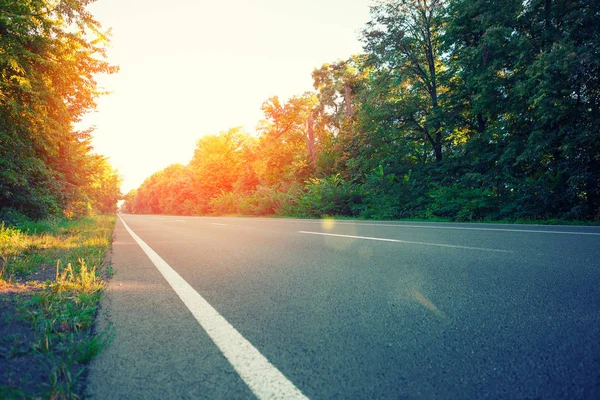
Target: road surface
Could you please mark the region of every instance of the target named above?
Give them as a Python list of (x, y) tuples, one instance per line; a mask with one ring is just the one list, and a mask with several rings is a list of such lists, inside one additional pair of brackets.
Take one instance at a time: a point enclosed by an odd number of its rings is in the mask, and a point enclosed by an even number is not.
[(122, 215), (116, 226), (113, 259), (115, 273), (106, 290), (99, 319), (100, 330), (112, 324), (116, 335), (112, 344), (92, 363), (87, 394), (95, 399), (132, 398), (309, 398), (313, 399), (454, 398), (600, 398), (600, 227), (584, 227), (312, 220)]

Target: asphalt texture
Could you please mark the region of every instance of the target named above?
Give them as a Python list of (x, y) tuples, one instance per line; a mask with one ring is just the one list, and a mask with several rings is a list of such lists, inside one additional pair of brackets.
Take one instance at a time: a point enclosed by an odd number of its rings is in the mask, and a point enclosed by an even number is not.
[[(130, 228), (157, 253), (302, 392), (311, 399), (556, 398), (600, 398), (600, 228), (596, 227), (296, 220), (280, 219), (145, 216), (121, 215)], [(176, 398), (239, 399), (255, 397), (134, 240), (118, 220), (113, 247), (113, 267), (116, 272), (106, 289), (99, 318), (99, 331), (112, 324), (116, 338), (91, 365), (86, 397), (98, 399), (157, 399)], [(347, 237), (310, 234), (301, 231), (351, 236)], [(397, 241), (376, 241), (357, 237), (393, 239)]]

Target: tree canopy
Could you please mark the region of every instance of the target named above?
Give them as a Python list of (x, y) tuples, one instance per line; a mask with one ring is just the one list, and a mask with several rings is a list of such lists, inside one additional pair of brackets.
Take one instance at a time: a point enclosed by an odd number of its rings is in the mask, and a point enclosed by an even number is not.
[(106, 159), (93, 153), (91, 143), (91, 130), (78, 131), (75, 127), (85, 113), (95, 108), (95, 99), (101, 94), (94, 77), (100, 73), (113, 73), (117, 69), (106, 61), (104, 50), (108, 38), (86, 8), (90, 0), (0, 0), (0, 207), (3, 220), (16, 213), (32, 218), (41, 218), (54, 214), (64, 213), (71, 215), (83, 213), (92, 208), (102, 212), (114, 211), (119, 193), (120, 179)]
[(371, 8), (371, 18), (361, 33), (364, 53), (323, 65), (313, 71), (314, 91), (283, 100), (273, 96), (263, 104), (264, 120), (254, 133), (244, 133), (238, 128), (199, 140), (193, 160), (187, 165), (172, 166), (150, 177), (138, 190), (129, 194), (126, 206), (129, 212), (200, 214), (272, 214), (304, 216), (343, 215), (370, 218), (446, 218), (457, 220), (535, 219), (600, 220), (600, 57), (600, 0), (499, 0), (389, 0), (375, 2)]

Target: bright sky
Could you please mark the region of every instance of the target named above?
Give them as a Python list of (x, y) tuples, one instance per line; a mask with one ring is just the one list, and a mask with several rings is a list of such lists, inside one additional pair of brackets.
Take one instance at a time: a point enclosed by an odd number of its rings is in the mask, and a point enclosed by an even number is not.
[(217, 133), (236, 126), (243, 126), (251, 133), (262, 116), (260, 105), (274, 94), (285, 99), (312, 89), (311, 71), (325, 63), (340, 60), (362, 51), (357, 35), (369, 18), (370, 0), (143, 0), (98, 0), (89, 8), (105, 28), (113, 28), (109, 61), (121, 67), (119, 74), (99, 78), (99, 84), (112, 93), (99, 99), (97, 111), (86, 117), (84, 124), (96, 126), (93, 145), (98, 153), (106, 155), (124, 178), (123, 193), (138, 187), (145, 178), (173, 163), (187, 163), (192, 157), (196, 141), (203, 135)]

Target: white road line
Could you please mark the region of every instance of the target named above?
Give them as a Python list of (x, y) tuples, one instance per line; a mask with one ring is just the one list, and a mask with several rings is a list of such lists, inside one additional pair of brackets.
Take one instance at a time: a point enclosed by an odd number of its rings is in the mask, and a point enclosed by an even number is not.
[(225, 226), (228, 224), (218, 223), (210, 223), (213, 225), (221, 226)]
[(512, 253), (515, 251), (495, 249), (463, 246), (443, 244), (422, 242), (409, 241), (394, 239), (381, 238), (360, 236), (337, 234), (317, 232), (303, 231), (299, 231), (299, 233), (317, 235), (339, 237), (357, 239), (391, 242), (432, 246), (464, 249), (485, 251), (507, 253)]
[(493, 231), (502, 232), (535, 233), (558, 234), (585, 235), (600, 236), (600, 233), (592, 232), (557, 231), (545, 230), (531, 230), (511, 229), (489, 228), (462, 227), (442, 226), (405, 225), (399, 224), (379, 224), (359, 223), (355, 224), (349, 223), (340, 223), (336, 221), (336, 224), (345, 225), (377, 226), (411, 228), (440, 229), (468, 230), (481, 231)]
[[(440, 229), (462, 230), (487, 231), (527, 233), (561, 234), (574, 235), (583, 235), (600, 236), (600, 233), (596, 232), (559, 231), (547, 230), (512, 229), (492, 228), (465, 227), (445, 226), (437, 226), (436, 223), (430, 223), (433, 225), (413, 225), (405, 224), (375, 223), (353, 222), (338, 220), (333, 219), (332, 221), (337, 225), (348, 225), (365, 226), (386, 227), (409, 228)], [(292, 219), (288, 220), (282, 219), (271, 219), (265, 218), (260, 220), (262, 220), (280, 223), (300, 223), (321, 224), (325, 220), (312, 220)], [(531, 225), (535, 227), (540, 225)]]
[(255, 395), (260, 399), (308, 399), (305, 395), (275, 367), (197, 292), (153, 250), (129, 228), (127, 224), (120, 218), (126, 229), (154, 264), (194, 316), (202, 327)]

